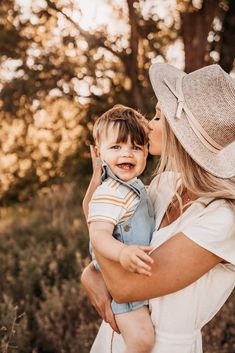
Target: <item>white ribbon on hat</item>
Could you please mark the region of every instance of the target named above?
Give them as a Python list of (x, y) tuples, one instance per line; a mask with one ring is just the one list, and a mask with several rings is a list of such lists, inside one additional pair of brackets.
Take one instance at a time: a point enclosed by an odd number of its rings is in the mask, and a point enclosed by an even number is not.
[(196, 119), (191, 111), (186, 104), (182, 88), (182, 81), (183, 77), (179, 77), (176, 82), (176, 91), (174, 88), (169, 82), (167, 79), (164, 79), (164, 82), (177, 99), (178, 104), (177, 107), (175, 118), (180, 119), (181, 119), (183, 110), (185, 113), (187, 118), (190, 125), (194, 132), (202, 143), (206, 147), (212, 152), (216, 153), (223, 149), (224, 148), (211, 138)]

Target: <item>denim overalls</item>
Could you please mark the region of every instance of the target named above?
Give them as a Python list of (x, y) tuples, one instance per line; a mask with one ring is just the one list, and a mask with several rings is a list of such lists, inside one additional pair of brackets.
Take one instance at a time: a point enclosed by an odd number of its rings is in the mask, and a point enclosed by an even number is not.
[[(118, 240), (128, 245), (149, 245), (150, 243), (155, 224), (154, 213), (152, 205), (149, 199), (148, 200), (146, 189), (141, 180), (137, 179), (130, 183), (125, 182), (114, 175), (105, 162), (102, 165), (103, 168), (102, 181), (109, 177), (119, 182), (135, 192), (139, 196), (139, 201), (133, 214), (130, 218), (123, 222), (117, 224), (114, 229), (113, 236)], [(134, 302), (119, 304), (112, 300), (112, 309), (114, 314), (118, 314), (132, 311), (141, 307), (148, 304), (148, 301)], [(94, 254), (92, 254), (94, 267), (99, 271), (99, 267), (94, 257)]]

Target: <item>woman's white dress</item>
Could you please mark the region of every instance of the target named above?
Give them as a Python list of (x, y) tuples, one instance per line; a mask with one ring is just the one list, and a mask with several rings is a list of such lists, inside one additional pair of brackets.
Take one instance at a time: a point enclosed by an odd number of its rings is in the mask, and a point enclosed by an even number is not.
[[(173, 181), (173, 173), (164, 173), (158, 184), (156, 176), (147, 190), (154, 205), (156, 217), (156, 227), (151, 244), (157, 247), (178, 232), (182, 232), (193, 241), (208, 250), (214, 253), (225, 260), (227, 264), (220, 263), (192, 284), (177, 292), (150, 300), (149, 306), (156, 334), (156, 340), (153, 353), (202, 353), (201, 329), (219, 310), (231, 293), (235, 285), (235, 214), (223, 200), (217, 200), (205, 207), (210, 200), (205, 198), (200, 198), (198, 202), (194, 203), (183, 213), (182, 217), (166, 227), (158, 229), (174, 192)], [(115, 334), (112, 338), (112, 331), (109, 325), (103, 322), (91, 349), (90, 353), (123, 353), (124, 345), (121, 335)]]

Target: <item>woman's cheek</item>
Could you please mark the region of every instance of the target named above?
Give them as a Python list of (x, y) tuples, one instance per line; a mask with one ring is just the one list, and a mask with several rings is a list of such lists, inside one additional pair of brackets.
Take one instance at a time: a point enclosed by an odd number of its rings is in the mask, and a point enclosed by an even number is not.
[(149, 153), (153, 155), (155, 155), (155, 148), (153, 147), (155, 147), (152, 141), (150, 139), (149, 142)]
[(150, 137), (152, 138), (149, 138), (149, 153), (153, 155), (160, 155), (161, 153), (161, 134), (155, 134)]

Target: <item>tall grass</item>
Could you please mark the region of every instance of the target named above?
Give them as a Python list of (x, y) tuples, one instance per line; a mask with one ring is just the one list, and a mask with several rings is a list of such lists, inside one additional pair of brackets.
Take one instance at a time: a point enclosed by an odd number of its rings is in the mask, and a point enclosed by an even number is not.
[[(87, 353), (98, 327), (99, 321), (97, 315), (92, 308), (80, 284), (80, 276), (82, 270), (88, 261), (88, 236), (81, 208), (81, 196), (75, 184), (70, 183), (41, 190), (37, 196), (26, 204), (5, 209), (1, 209), (0, 246), (0, 324), (1, 350), (5, 353), (17, 352), (27, 353), (31, 352), (44, 353)], [(17, 314), (14, 308), (17, 304)]]

